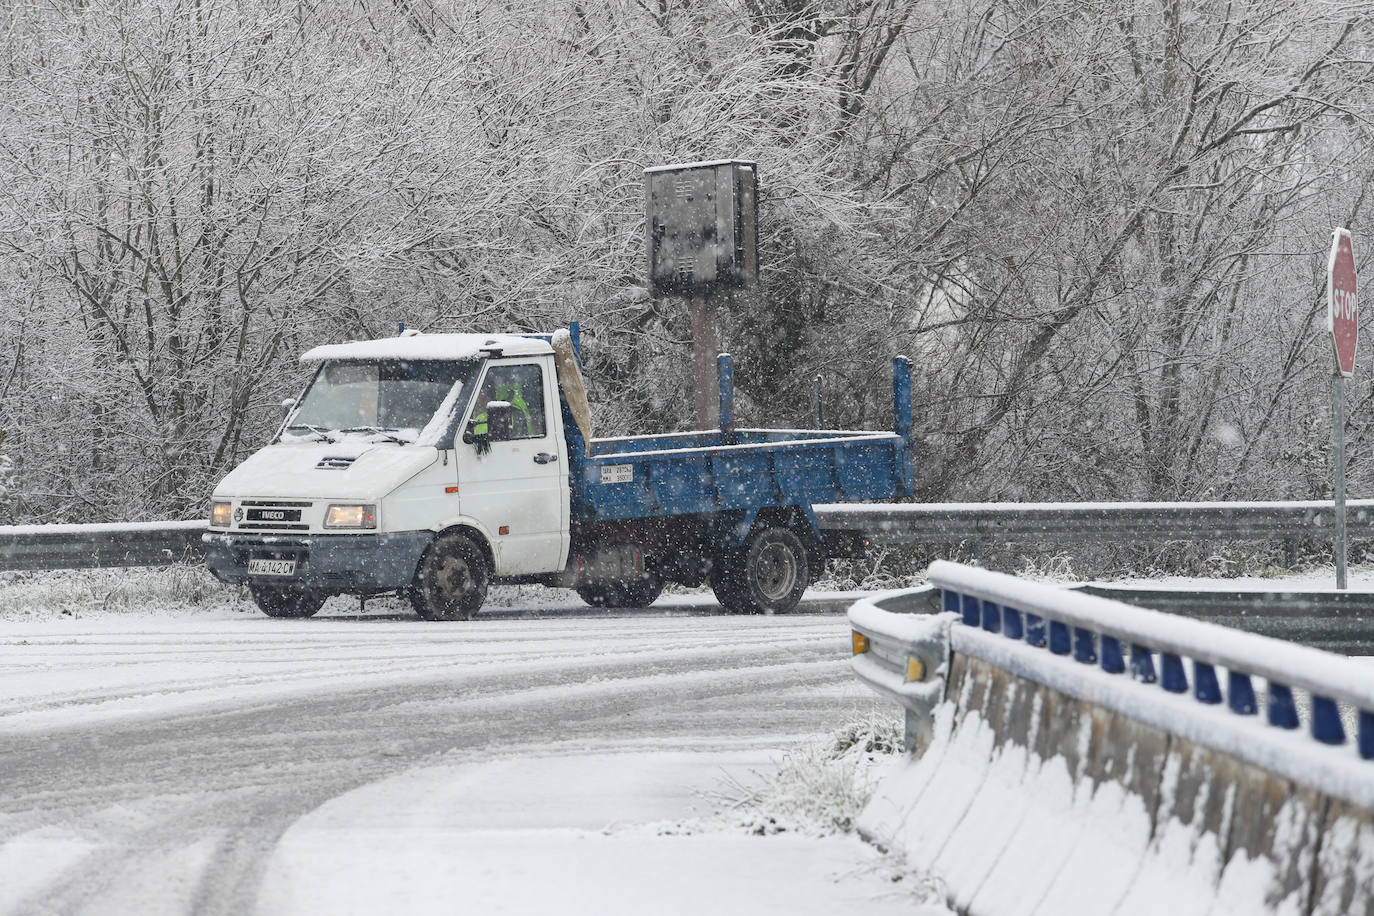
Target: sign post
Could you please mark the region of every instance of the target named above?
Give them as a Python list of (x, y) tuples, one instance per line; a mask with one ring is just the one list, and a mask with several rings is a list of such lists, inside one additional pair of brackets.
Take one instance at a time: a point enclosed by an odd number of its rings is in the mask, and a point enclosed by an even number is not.
[(1334, 231), (1332, 247), (1328, 262), (1327, 322), (1332, 341), (1336, 364), (1333, 376), (1333, 394), (1332, 413), (1334, 449), (1336, 588), (1342, 590), (1346, 588), (1347, 559), (1345, 498), (1344, 413), (1344, 379), (1353, 375), (1358, 336), (1356, 271), (1351, 233), (1343, 227)]

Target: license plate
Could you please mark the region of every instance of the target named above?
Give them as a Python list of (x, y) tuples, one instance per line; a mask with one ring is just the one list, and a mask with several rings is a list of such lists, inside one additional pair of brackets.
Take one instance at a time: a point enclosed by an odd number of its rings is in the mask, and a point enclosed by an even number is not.
[(251, 558), (248, 563), (248, 570), (250, 574), (275, 576), (291, 576), (295, 574), (296, 560), (292, 559), (277, 559)]

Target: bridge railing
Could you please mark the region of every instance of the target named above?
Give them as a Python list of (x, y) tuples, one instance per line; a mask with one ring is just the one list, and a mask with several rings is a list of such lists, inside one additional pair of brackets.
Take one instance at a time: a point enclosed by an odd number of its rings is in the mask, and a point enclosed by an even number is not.
[[(963, 626), (951, 628), (951, 648), (993, 661), (1013, 662), (1028, 675), (1053, 679), (1054, 665), (1026, 666), (1027, 655), (1007, 656), (993, 636), (1067, 659), (1133, 685), (1153, 685), (1160, 693), (1192, 698), (1196, 705), (1226, 709), (1236, 722), (1263, 722), (1275, 730), (1296, 732), (1306, 718), (1311, 742), (1330, 749), (1348, 744), (1344, 717), (1356, 720), (1355, 749), (1362, 760), (1374, 760), (1374, 668), (1367, 663), (1294, 644), (963, 565), (937, 561), (929, 570), (930, 583), (942, 591), (941, 610), (957, 614)], [(1256, 745), (1251, 729), (1241, 733), (1217, 728), (1216, 718), (1198, 718), (1191, 739), (1307, 783), (1315, 760), (1322, 760), (1327, 784), (1355, 785), (1358, 804), (1374, 807), (1374, 763), (1359, 771), (1348, 770), (1350, 755), (1276, 754), (1272, 745)], [(1167, 729), (1179, 726), (1179, 711), (1174, 704), (1160, 705), (1134, 691), (1105, 690), (1097, 699), (1121, 712)], [(1295, 688), (1308, 694), (1308, 708), (1300, 712)], [(1102, 679), (1095, 686), (1119, 686)]]
[[(850, 610), (856, 676), (908, 709), (908, 737), (921, 753), (879, 787), (859, 826), (866, 836), (903, 851), (911, 864), (946, 878), (959, 911), (987, 912), (969, 902), (1000, 897), (1047, 901), (1036, 912), (1062, 912), (1078, 886), (1103, 886), (1099, 912), (1133, 912), (1130, 901), (1151, 900), (1175, 877), (1181, 903), (1191, 899), (1203, 911), (1374, 912), (1374, 664), (974, 567), (939, 562), (928, 570), (931, 586), (864, 599)], [(974, 848), (1001, 848), (1004, 861), (1038, 860), (1034, 887), (1027, 886), (1025, 869), (968, 870), (959, 854)], [(1063, 835), (1043, 835), (1027, 825), (1056, 824)]]

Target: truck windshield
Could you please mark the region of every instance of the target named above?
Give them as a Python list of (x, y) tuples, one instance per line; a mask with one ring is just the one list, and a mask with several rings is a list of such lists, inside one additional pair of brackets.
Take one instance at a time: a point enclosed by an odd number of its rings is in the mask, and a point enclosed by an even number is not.
[(331, 438), (338, 434), (382, 435), (397, 441), (413, 442), (434, 416), (456, 384), (466, 383), (477, 363), (471, 362), (379, 360), (375, 361), (327, 363), (314, 379), (286, 429), (289, 435)]

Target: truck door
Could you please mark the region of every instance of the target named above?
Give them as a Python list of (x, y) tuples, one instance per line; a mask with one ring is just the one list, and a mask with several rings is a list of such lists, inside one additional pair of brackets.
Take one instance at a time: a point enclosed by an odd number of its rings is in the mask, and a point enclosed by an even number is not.
[[(494, 537), (498, 575), (509, 576), (561, 571), (568, 552), (569, 499), (568, 472), (554, 380), (546, 359), (536, 357), (488, 363), (461, 428), (485, 433), (490, 447), (484, 451), (463, 442), (461, 432), (456, 446), (460, 512), (483, 523)], [(508, 423), (488, 422), (486, 404), (491, 400), (509, 402)]]

